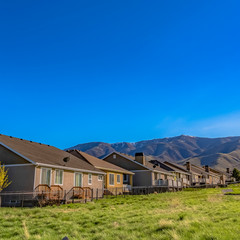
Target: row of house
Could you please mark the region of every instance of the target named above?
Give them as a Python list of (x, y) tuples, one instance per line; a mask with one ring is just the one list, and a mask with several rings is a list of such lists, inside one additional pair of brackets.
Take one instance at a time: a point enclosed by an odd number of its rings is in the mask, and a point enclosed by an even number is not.
[(192, 164), (188, 162), (184, 165), (179, 165), (179, 164), (166, 161), (162, 162), (158, 160), (155, 160), (150, 157), (146, 156), (142, 153), (136, 153), (135, 157), (125, 154), (117, 152), (112, 152), (103, 159), (108, 162), (124, 168), (135, 173), (133, 182), (133, 186), (165, 186), (186, 187), (204, 184), (215, 185), (220, 184), (224, 185), (227, 181), (231, 181), (232, 179), (231, 175), (228, 167), (226, 172), (222, 172), (207, 166), (200, 167)]
[[(55, 192), (62, 193), (69, 194), (73, 197), (82, 198), (86, 197), (86, 194), (90, 194), (92, 189), (102, 189), (103, 194), (108, 191), (117, 194), (127, 191), (134, 187), (165, 186), (175, 188), (181, 188), (193, 185), (208, 184), (225, 184), (225, 181), (230, 179), (230, 173), (223, 173), (207, 166), (203, 167), (198, 166), (188, 163), (185, 165), (180, 165), (170, 162), (155, 160), (141, 153), (137, 153), (133, 156), (117, 152), (113, 152), (101, 159), (92, 156), (78, 150), (72, 150), (64, 151), (52, 146), (4, 135), (0, 135), (0, 161), (8, 170), (8, 175), (11, 183), (5, 190), (5, 192)], [(60, 195), (52, 194), (53, 198)]]

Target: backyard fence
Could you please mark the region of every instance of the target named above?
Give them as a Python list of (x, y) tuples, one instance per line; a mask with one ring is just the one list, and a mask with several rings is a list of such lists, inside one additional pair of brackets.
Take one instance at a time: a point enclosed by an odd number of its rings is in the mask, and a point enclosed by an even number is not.
[(102, 189), (80, 188), (73, 188), (69, 191), (58, 190), (52, 191), (43, 191), (21, 192), (4, 192), (0, 193), (0, 200), (1, 206), (18, 207), (46, 206), (47, 205), (77, 203), (83, 203), (91, 201), (105, 198), (116, 197), (124, 197), (127, 195), (142, 195), (154, 193), (161, 193), (169, 191), (176, 191), (179, 189), (172, 189), (166, 186), (151, 186), (147, 187), (125, 187), (119, 188), (115, 187)]
[[(155, 193), (160, 193), (177, 191), (181, 191), (183, 188), (164, 186), (142, 186), (140, 187), (116, 187), (101, 189), (92, 189), (88, 187), (75, 187), (68, 191), (63, 190), (59, 189), (55, 189), (51, 191), (44, 189), (42, 191), (22, 192), (4, 192), (0, 193), (0, 206), (17, 207), (27, 207), (52, 205), (56, 205), (74, 203), (85, 203), (91, 201), (105, 198), (118, 197), (124, 197), (128, 195), (145, 195)], [(190, 186), (190, 188), (206, 188), (225, 187), (229, 184), (236, 184), (240, 182), (230, 182), (226, 184), (202, 185)]]

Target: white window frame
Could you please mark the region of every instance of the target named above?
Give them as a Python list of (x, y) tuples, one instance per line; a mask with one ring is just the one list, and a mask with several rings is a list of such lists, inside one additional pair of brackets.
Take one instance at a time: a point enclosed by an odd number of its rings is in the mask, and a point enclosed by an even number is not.
[(47, 185), (50, 187), (51, 186), (52, 178), (52, 169), (50, 168), (41, 167), (40, 180), (40, 184), (45, 184), (43, 183), (42, 182), (42, 171), (43, 169), (48, 170), (50, 170), (50, 185)]
[[(121, 184), (121, 175), (119, 174), (118, 173), (116, 179), (117, 177), (117, 182), (116, 180), (117, 184)], [(119, 176), (119, 180), (118, 182), (118, 178)]]
[[(109, 173), (109, 184), (110, 186), (114, 186), (115, 184), (115, 174), (113, 173)], [(110, 183), (110, 175), (113, 175), (113, 184)]]
[[(54, 182), (55, 185), (58, 185), (62, 186), (64, 181), (64, 171), (59, 169), (55, 169), (55, 173)], [(62, 172), (62, 183), (56, 183), (56, 175), (57, 171)]]
[(116, 159), (116, 154), (113, 154), (113, 159)]
[[(74, 187), (83, 187), (83, 173), (79, 172), (74, 172)], [(81, 176), (81, 186), (76, 186), (76, 174), (80, 174)]]
[[(103, 181), (103, 175), (98, 175), (98, 181)], [(99, 179), (99, 177), (100, 177), (100, 178)]]
[[(88, 185), (92, 185), (92, 174), (90, 172), (88, 175)], [(91, 176), (91, 177), (90, 178), (90, 176)], [(89, 182), (89, 180), (90, 180), (90, 181)]]

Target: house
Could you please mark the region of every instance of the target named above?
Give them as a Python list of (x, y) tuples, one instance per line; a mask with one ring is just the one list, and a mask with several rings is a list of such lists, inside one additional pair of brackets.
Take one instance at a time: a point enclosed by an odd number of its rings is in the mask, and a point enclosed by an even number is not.
[(214, 184), (212, 185), (219, 184), (225, 184), (227, 176), (226, 175), (226, 174), (218, 170), (212, 168), (207, 165), (206, 165), (202, 167), (204, 168), (203, 169), (209, 174), (209, 180), (210, 184)]
[(174, 173), (176, 180), (181, 181), (184, 187), (187, 187), (191, 185), (190, 179), (191, 175), (186, 169), (183, 165), (179, 165), (179, 164), (166, 161), (162, 162), (164, 163), (161, 163), (164, 168), (164, 165), (168, 166), (171, 170), (169, 170), (173, 173)]
[(104, 188), (108, 189), (111, 193), (116, 194), (122, 193), (124, 191), (129, 191), (131, 188), (133, 184), (133, 177), (134, 173), (116, 165), (103, 160), (90, 155), (84, 152), (77, 150), (69, 150), (66, 152), (68, 152), (77, 157), (85, 161), (95, 167), (95, 168), (100, 170), (106, 173), (104, 183)]
[[(58, 198), (62, 198), (67, 195), (70, 196), (74, 192), (75, 196), (78, 192), (78, 198), (85, 197), (86, 194), (91, 194), (91, 190), (96, 189), (103, 189), (103, 178), (106, 173), (96, 168), (87, 162), (76, 157), (71, 154), (49, 145), (25, 140), (5, 135), (0, 135), (0, 158), (1, 164), (4, 164), (8, 171), (9, 180), (13, 182), (5, 189), (5, 192), (52, 192), (50, 193), (58, 192)], [(54, 198), (54, 193), (52, 197)]]
[(201, 167), (198, 167), (194, 165), (189, 162), (185, 162), (187, 163), (184, 165), (186, 168), (186, 169), (191, 175), (190, 182), (192, 187), (193, 186), (198, 185), (205, 184), (206, 180), (205, 181), (206, 175)]
[(103, 158), (103, 160), (116, 165), (123, 168), (135, 173), (133, 177), (133, 186), (143, 187), (154, 186), (163, 186), (178, 187), (182, 187), (179, 182), (174, 181), (174, 174), (158, 165), (153, 162), (149, 161), (148, 156), (147, 159), (143, 153), (135, 153), (135, 157), (122, 153), (114, 151), (108, 155)]
[(202, 167), (194, 165), (189, 162), (188, 161), (185, 165), (187, 170), (191, 173), (191, 184), (194, 185), (203, 185), (201, 184), (210, 185), (225, 184), (226, 179), (226, 175), (223, 173), (215, 169), (211, 168), (207, 165)]
[(226, 173), (225, 171), (226, 178), (226, 182), (233, 182), (237, 180), (233, 177), (233, 171), (230, 171), (230, 168), (226, 168)]

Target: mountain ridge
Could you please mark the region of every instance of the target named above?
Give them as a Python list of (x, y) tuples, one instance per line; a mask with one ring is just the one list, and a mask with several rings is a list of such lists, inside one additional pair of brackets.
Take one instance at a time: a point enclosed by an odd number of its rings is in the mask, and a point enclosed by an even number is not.
[(166, 138), (160, 138), (149, 140), (144, 140), (132, 143), (128, 142), (109, 143), (101, 142), (90, 142), (77, 145), (66, 149), (77, 149), (88, 153), (96, 157), (102, 158), (111, 152), (116, 151), (128, 154), (133, 155), (137, 152), (142, 152), (146, 155), (150, 155), (161, 161), (169, 161), (184, 164), (187, 160), (198, 165), (208, 165), (216, 168), (220, 170), (224, 170), (227, 168), (240, 167), (240, 136), (227, 137), (213, 138), (199, 137), (184, 135), (179, 136)]

